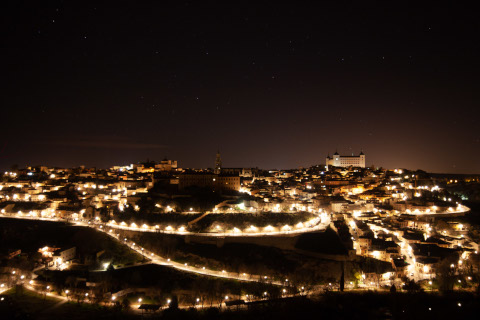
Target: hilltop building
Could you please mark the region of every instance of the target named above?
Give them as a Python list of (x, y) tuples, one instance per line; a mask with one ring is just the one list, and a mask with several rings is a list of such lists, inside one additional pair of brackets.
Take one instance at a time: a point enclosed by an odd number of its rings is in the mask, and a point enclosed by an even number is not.
[(358, 156), (356, 156), (352, 154), (351, 156), (341, 155), (337, 152), (334, 153), (333, 157), (327, 156), (326, 159), (326, 163), (327, 169), (328, 171), (328, 166), (343, 167), (360, 167), (365, 168), (365, 155), (362, 150)]

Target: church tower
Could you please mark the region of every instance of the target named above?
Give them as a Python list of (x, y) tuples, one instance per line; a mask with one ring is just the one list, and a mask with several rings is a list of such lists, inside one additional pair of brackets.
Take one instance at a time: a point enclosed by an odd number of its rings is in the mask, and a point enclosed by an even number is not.
[(220, 153), (221, 152), (217, 151), (215, 163), (214, 169), (214, 173), (216, 174), (220, 174), (222, 165)]

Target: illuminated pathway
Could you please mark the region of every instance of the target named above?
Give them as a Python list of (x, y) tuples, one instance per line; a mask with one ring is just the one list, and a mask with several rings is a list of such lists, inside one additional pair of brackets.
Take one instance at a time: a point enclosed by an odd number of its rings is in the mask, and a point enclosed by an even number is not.
[[(271, 280), (266, 276), (246, 274), (247, 273), (239, 274), (229, 272), (225, 270), (220, 271), (208, 269), (204, 267), (197, 267), (172, 261), (168, 258), (162, 257), (150, 252), (130, 241), (126, 238), (120, 239), (118, 235), (113, 233), (113, 229), (107, 230), (101, 225), (95, 225), (76, 221), (72, 223), (79, 226), (86, 226), (105, 233), (123, 244), (128, 246), (146, 258), (148, 258), (154, 264), (171, 267), (182, 271), (204, 275), (235, 280), (257, 282), (262, 281), (281, 286), (288, 284), (288, 279), (284, 282)], [(0, 217), (13, 218), (29, 220), (35, 220), (59, 222), (65, 222), (59, 219), (43, 218), (38, 218), (0, 215)]]
[[(120, 238), (120, 235), (115, 233), (113, 228), (105, 229), (104, 225), (91, 224), (78, 221), (71, 221), (71, 223), (78, 226), (89, 227), (108, 235), (117, 241), (129, 247), (149, 260), (149, 263), (169, 267), (186, 272), (202, 275), (234, 280), (249, 282), (262, 282), (278, 286), (289, 286), (289, 280), (287, 279), (282, 281), (274, 280), (264, 275), (241, 274), (222, 270), (221, 271), (209, 269), (205, 267), (189, 266), (191, 265), (175, 262), (168, 258), (162, 257), (141, 247), (133, 242), (128, 240), (128, 238)], [(0, 218), (12, 218), (30, 220), (35, 220), (55, 222), (66, 222), (59, 219), (18, 216), (10, 216), (0, 215)], [(334, 289), (331, 283), (327, 285), (317, 285), (308, 290), (311, 293), (316, 292), (320, 293), (327, 289), (330, 290)], [(377, 289), (376, 286), (370, 286), (364, 283), (360, 289)], [(345, 284), (345, 288), (353, 289), (354, 287), (353, 283)], [(308, 294), (302, 286), (300, 291), (304, 294)]]
[[(55, 308), (62, 304), (75, 300), (75, 298), (72, 300), (70, 290), (62, 290), (63, 294), (58, 294), (52, 291), (38, 289), (33, 283), (33, 281), (28, 282), (24, 281), (19, 281), (25, 288), (41, 296), (43, 295), (60, 300), (55, 305), (42, 311), (54, 309)], [(246, 295), (240, 298), (248, 301), (249, 302), (262, 301), (270, 299), (266, 296), (252, 300), (252, 296)], [(118, 297), (116, 294), (112, 294), (110, 299), (100, 304), (111, 307)], [(204, 306), (204, 301), (200, 303), (200, 298), (197, 298), (194, 308), (199, 309), (212, 307), (206, 303)], [(138, 304), (134, 303), (130, 307), (134, 312), (141, 313), (143, 312), (139, 308), (141, 304), (141, 299), (139, 299)], [(86, 298), (81, 303), (94, 304), (89, 293), (86, 292), (81, 294)], [(286, 289), (283, 289), (282, 298), (293, 297), (296, 295), (286, 293)], [(192, 308), (192, 304), (188, 304), (184, 305), (178, 305), (178, 308), (185, 309)], [(14, 288), (5, 286), (0, 289), (0, 294)], [(166, 303), (160, 308), (163, 310), (169, 307), (171, 300), (167, 299)], [(227, 307), (222, 303), (228, 301), (229, 297), (227, 294), (221, 304), (221, 308)], [(47, 286), (48, 289), (51, 286)]]
[(139, 226), (133, 223), (129, 226), (124, 222), (118, 223), (114, 221), (109, 221), (106, 225), (111, 228), (140, 232), (162, 233), (166, 234), (185, 235), (192, 235), (210, 237), (244, 237), (267, 236), (292, 235), (301, 234), (307, 232), (325, 230), (330, 223), (330, 217), (325, 213), (323, 213), (318, 216), (308, 221), (298, 223), (294, 226), (285, 225), (278, 230), (278, 229), (272, 226), (263, 227), (263, 232), (260, 227), (251, 226), (243, 231), (237, 228), (226, 230), (217, 225), (216, 232), (206, 232), (194, 233), (185, 230), (185, 227), (179, 227), (176, 231), (173, 227), (169, 226), (162, 230), (159, 226), (149, 226), (145, 224), (141, 226)]
[(285, 282), (271, 280), (266, 276), (246, 274), (247, 273), (240, 274), (228, 272), (225, 270), (220, 271), (208, 269), (204, 267), (189, 266), (187, 263), (182, 264), (177, 262), (171, 261), (171, 259), (162, 257), (152, 252), (150, 252), (139, 246), (126, 238), (120, 239), (117, 235), (113, 233), (113, 229), (111, 229), (107, 232), (102, 226), (98, 226), (98, 228), (94, 228), (107, 234), (118, 241), (128, 246), (146, 258), (151, 260), (151, 263), (159, 265), (173, 267), (173, 268), (187, 272), (210, 276), (235, 280), (257, 282), (262, 281), (281, 286), (288, 284), (288, 280)]
[[(188, 235), (208, 237), (244, 237), (267, 236), (296, 235), (308, 232), (325, 230), (330, 223), (330, 216), (326, 212), (319, 213), (313, 218), (307, 221), (297, 223), (295, 226), (285, 225), (279, 228), (269, 225), (263, 228), (252, 225), (248, 228), (242, 230), (236, 227), (228, 230), (217, 224), (213, 232), (193, 232), (187, 231), (185, 227), (181, 226), (176, 229), (171, 226), (162, 229), (159, 225), (151, 226), (144, 224), (140, 226), (134, 223), (128, 225), (124, 222), (117, 223), (116, 221), (112, 220), (105, 224), (110, 228), (139, 232), (161, 233), (175, 235)], [(13, 218), (59, 222), (67, 222), (78, 225), (85, 226), (91, 226), (97, 224), (104, 224), (97, 220), (90, 222), (85, 222), (77, 218), (68, 220), (54, 217), (40, 217), (28, 214), (21, 213), (17, 214), (5, 215), (2, 210), (0, 217)]]

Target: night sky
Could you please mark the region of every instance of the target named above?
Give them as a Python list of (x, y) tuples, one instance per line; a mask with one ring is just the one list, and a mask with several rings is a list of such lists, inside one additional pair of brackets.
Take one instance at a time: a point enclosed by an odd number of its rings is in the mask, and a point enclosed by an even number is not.
[(1, 4), (2, 25), (1, 37), (2, 71), (0, 168), (6, 169), (13, 165), (90, 166), (105, 167), (168, 158), (178, 160), (180, 167), (212, 167), (219, 148), (225, 167), (293, 168), (324, 163), (327, 153), (358, 154), (362, 148), (367, 157), (367, 164), (392, 168), (422, 169), (433, 172), (480, 173), (479, 36), (478, 12), (457, 2), (420, 7), (406, 1), (357, 1), (355, 5), (341, 5), (336, 1), (319, 1), (306, 5), (291, 1), (286, 5), (239, 1), (221, 4), (210, 2), (122, 1), (96, 3), (87, 1), (8, 1)]

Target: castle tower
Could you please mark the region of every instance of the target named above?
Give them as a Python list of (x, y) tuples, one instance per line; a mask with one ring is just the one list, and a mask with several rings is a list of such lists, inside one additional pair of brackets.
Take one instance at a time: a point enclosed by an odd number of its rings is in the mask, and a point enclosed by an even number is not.
[(364, 154), (362, 149), (359, 156), (360, 158), (360, 165), (358, 166), (365, 168), (366, 164), (365, 154)]
[(216, 174), (220, 174), (222, 165), (220, 153), (221, 152), (217, 151), (215, 163), (214, 169), (214, 173)]
[(333, 156), (333, 166), (340, 166), (340, 156), (338, 152), (339, 151), (336, 151)]

